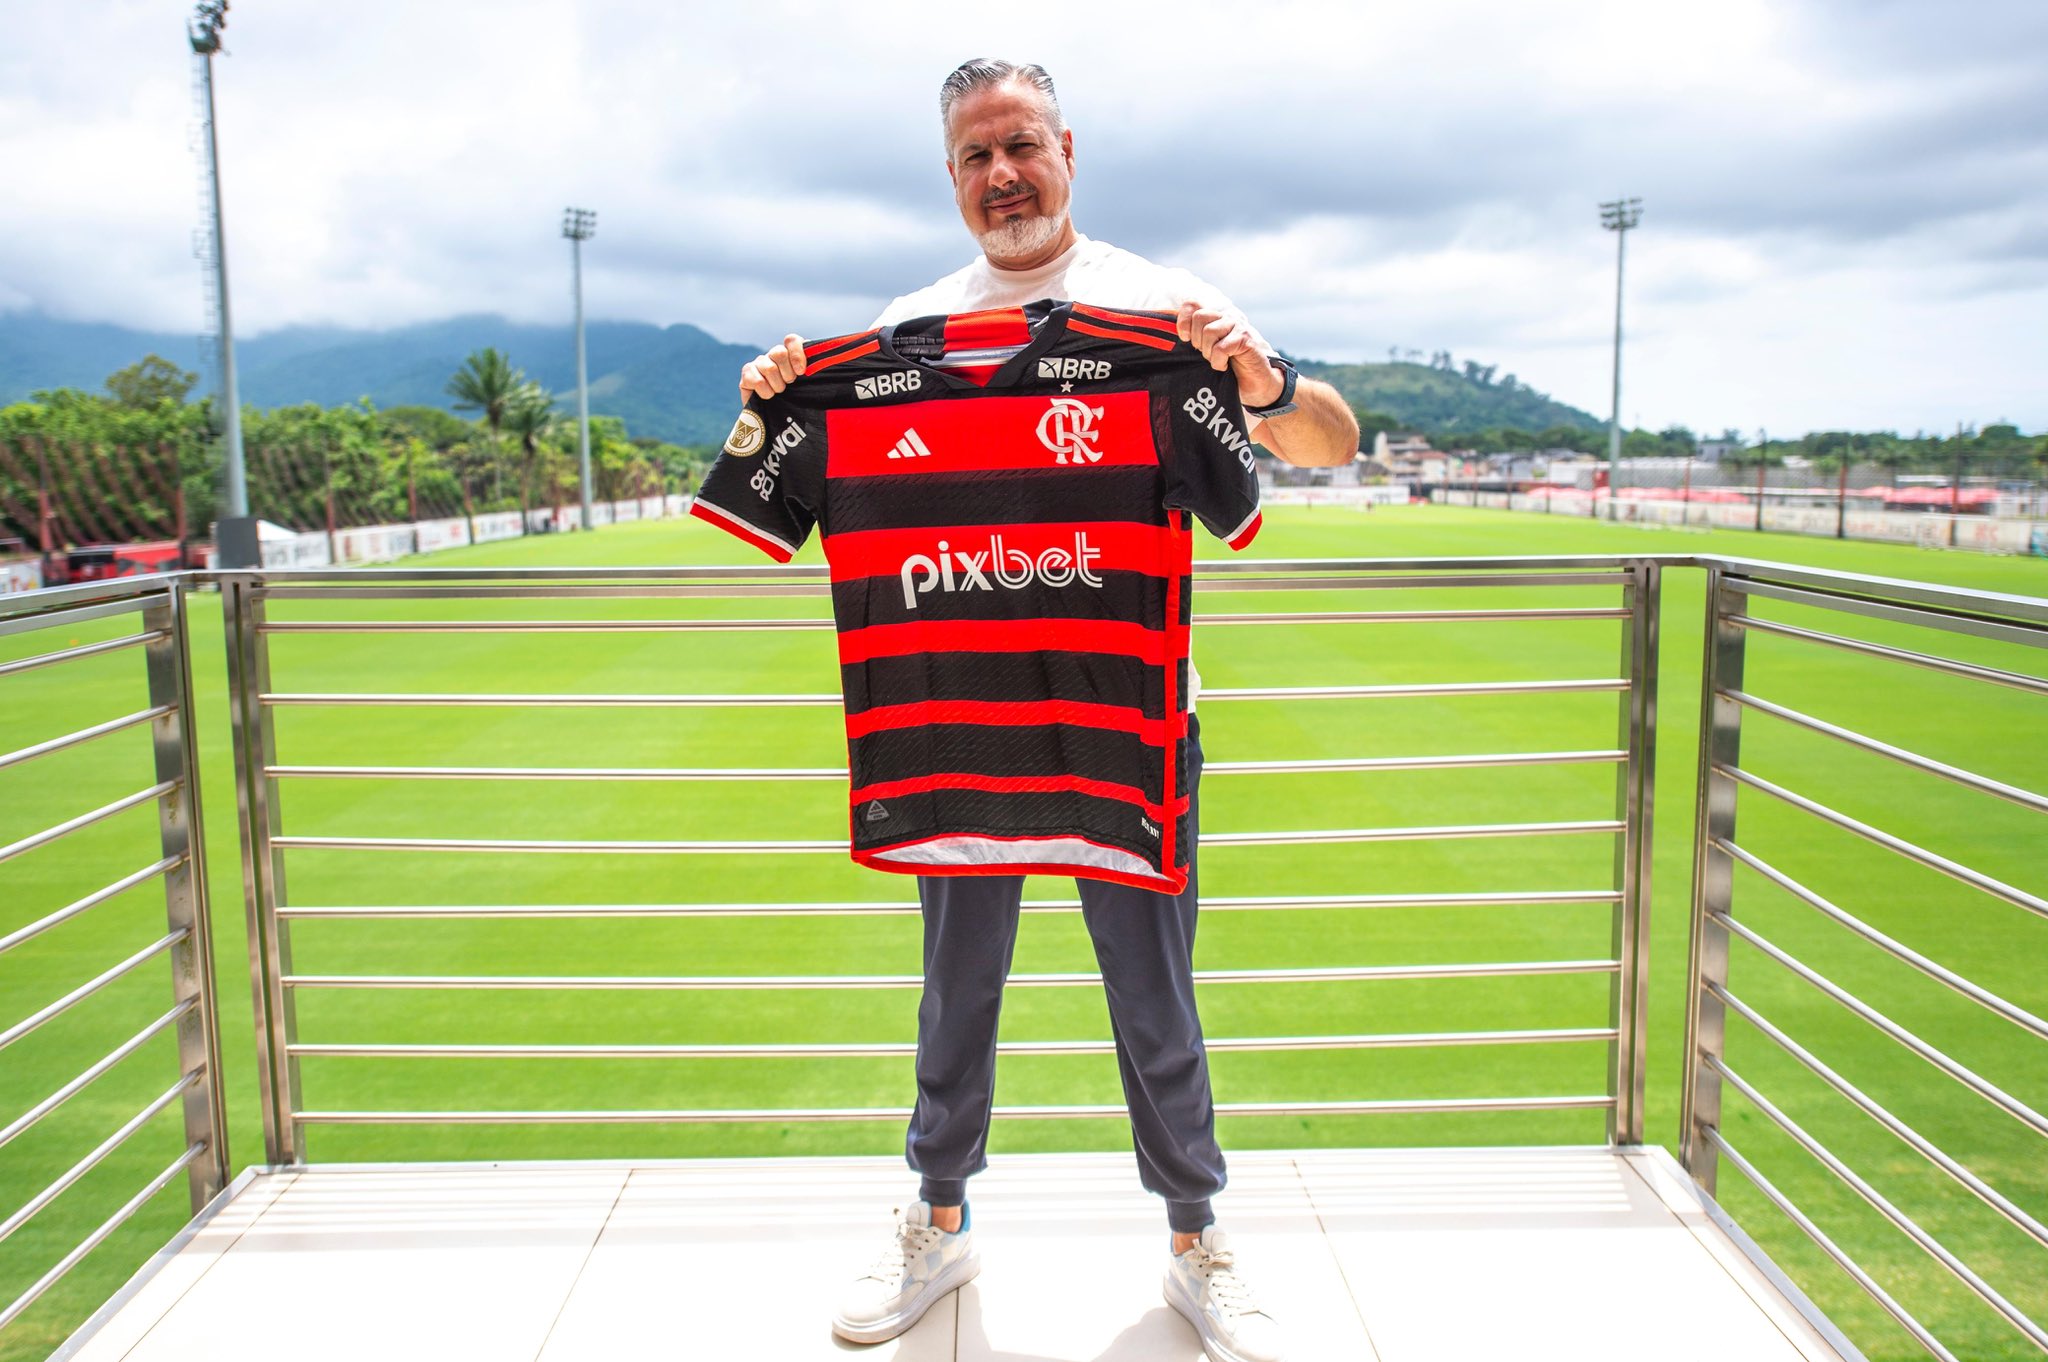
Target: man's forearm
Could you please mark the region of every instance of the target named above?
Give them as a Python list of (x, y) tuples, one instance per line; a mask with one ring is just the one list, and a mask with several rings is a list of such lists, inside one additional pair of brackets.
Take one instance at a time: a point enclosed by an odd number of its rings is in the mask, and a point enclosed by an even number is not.
[(1254, 438), (1286, 463), (1301, 467), (1337, 466), (1350, 462), (1357, 454), (1359, 431), (1354, 414), (1341, 395), (1329, 384), (1304, 377), (1299, 380), (1295, 396), (1297, 411), (1263, 420)]

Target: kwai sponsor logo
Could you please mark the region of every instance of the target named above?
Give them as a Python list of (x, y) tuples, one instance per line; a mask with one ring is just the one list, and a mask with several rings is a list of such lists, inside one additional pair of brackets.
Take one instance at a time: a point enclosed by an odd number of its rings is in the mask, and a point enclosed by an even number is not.
[(1250, 442), (1230, 419), (1213, 390), (1204, 386), (1198, 393), (1183, 404), (1184, 412), (1221, 444), (1232, 451), (1246, 470), (1251, 471), (1256, 468)]
[(1057, 589), (1077, 583), (1099, 589), (1104, 579), (1091, 568), (1101, 557), (1101, 551), (1090, 544), (1085, 531), (1075, 532), (1072, 549), (1056, 544), (1035, 554), (1007, 545), (1000, 534), (991, 535), (986, 549), (977, 553), (953, 548), (946, 539), (938, 541), (936, 557), (917, 553), (905, 559), (899, 571), (906, 609), (918, 609), (918, 596), (935, 590), (948, 593), (1022, 588), (1038, 583)]
[(794, 417), (787, 418), (785, 428), (776, 435), (762, 465), (749, 480), (749, 485), (755, 489), (764, 502), (771, 499), (783, 458), (807, 438), (807, 431)]

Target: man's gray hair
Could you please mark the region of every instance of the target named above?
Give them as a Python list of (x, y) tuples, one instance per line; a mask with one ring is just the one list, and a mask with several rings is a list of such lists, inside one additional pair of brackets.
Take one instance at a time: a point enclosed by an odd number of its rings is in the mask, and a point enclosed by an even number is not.
[(1057, 137), (1065, 128), (1052, 79), (1042, 66), (1034, 64), (1018, 64), (998, 59), (976, 58), (963, 63), (950, 74), (942, 84), (939, 102), (946, 153), (950, 159), (952, 152), (950, 128), (951, 111), (959, 99), (973, 92), (1013, 81), (1029, 84), (1040, 96), (1052, 134)]

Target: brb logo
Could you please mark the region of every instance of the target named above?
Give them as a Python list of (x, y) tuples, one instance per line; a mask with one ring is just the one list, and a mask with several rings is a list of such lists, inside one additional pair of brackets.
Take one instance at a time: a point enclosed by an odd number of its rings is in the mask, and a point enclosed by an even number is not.
[(921, 373), (915, 369), (883, 373), (859, 379), (855, 382), (855, 394), (858, 399), (865, 400), (918, 391), (921, 386)]
[(1037, 582), (1056, 589), (1078, 582), (1099, 589), (1104, 580), (1090, 568), (1101, 556), (1101, 551), (1089, 544), (1085, 531), (1076, 533), (1072, 550), (1059, 546), (1048, 547), (1034, 556), (1021, 549), (1007, 547), (1001, 535), (991, 535), (986, 551), (975, 553), (950, 549), (949, 541), (939, 540), (937, 558), (918, 553), (905, 559), (899, 572), (906, 609), (917, 609), (917, 596), (937, 589), (946, 592), (1023, 588)]
[(1089, 406), (1079, 399), (1054, 398), (1039, 421), (1036, 432), (1041, 443), (1056, 454), (1058, 465), (1100, 462), (1103, 453), (1094, 446), (1100, 434), (1093, 423), (1103, 415), (1103, 408)]
[(1037, 374), (1039, 378), (1091, 381), (1103, 380), (1110, 377), (1112, 367), (1110, 361), (1067, 357), (1045, 357), (1038, 361)]

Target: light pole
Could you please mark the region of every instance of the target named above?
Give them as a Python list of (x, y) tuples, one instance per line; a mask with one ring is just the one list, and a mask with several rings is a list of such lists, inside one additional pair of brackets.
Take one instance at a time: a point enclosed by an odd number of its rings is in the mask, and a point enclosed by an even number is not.
[(565, 209), (561, 234), (571, 241), (574, 296), (581, 505), (581, 526), (586, 532), (593, 528), (592, 497), (593, 499), (587, 390), (587, 371), (582, 299), (580, 252), (582, 242), (594, 236), (596, 212), (572, 207)]
[(1626, 233), (1638, 226), (1642, 211), (1640, 198), (1625, 198), (1600, 204), (1602, 227), (1617, 234), (1617, 273), (1610, 432), (1610, 505), (1612, 509), (1615, 483), (1621, 464), (1621, 434), (1619, 426), (1622, 330), (1622, 280)]
[(225, 457), (225, 514), (216, 530), (217, 561), (224, 567), (258, 567), (260, 548), (249, 510), (232, 334), (211, 61), (219, 51), (230, 0), (202, 0), (187, 28), (191, 48), (198, 57), (204, 104), (211, 235), (210, 267), (217, 304), (218, 360), (221, 372)]

